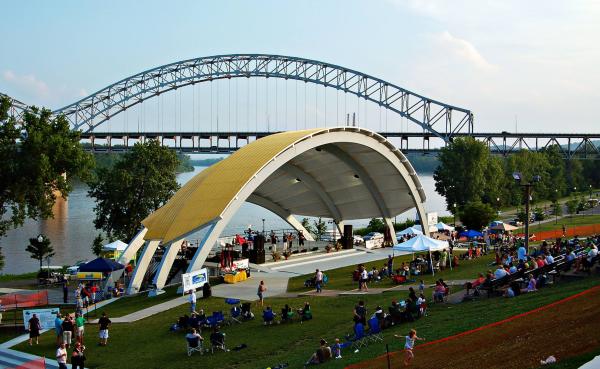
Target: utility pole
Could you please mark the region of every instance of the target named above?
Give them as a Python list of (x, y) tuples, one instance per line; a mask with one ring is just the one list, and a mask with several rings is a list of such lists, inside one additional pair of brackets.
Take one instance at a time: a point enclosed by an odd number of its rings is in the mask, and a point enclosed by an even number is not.
[(525, 235), (525, 247), (528, 253), (529, 251), (529, 224), (530, 220), (529, 213), (530, 206), (531, 188), (535, 182), (540, 182), (542, 178), (538, 175), (533, 176), (533, 181), (523, 184), (521, 183), (522, 177), (520, 173), (516, 172), (512, 174), (514, 179), (518, 184), (519, 186), (524, 187), (525, 191)]

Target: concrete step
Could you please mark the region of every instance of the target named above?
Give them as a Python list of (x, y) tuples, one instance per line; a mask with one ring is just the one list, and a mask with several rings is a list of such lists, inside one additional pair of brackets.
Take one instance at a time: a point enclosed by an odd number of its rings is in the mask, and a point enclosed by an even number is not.
[(271, 262), (260, 264), (263, 267), (271, 269), (276, 269), (272, 267), (290, 266), (300, 262), (304, 262), (304, 261), (330, 257), (347, 254), (353, 254), (358, 251), (351, 249), (348, 250), (342, 250), (335, 252), (328, 253), (320, 251), (310, 252), (299, 254), (295, 254), (287, 260), (282, 260), (275, 262)]
[(302, 260), (298, 260), (298, 262), (290, 263), (284, 265), (272, 266), (270, 269), (275, 271), (299, 266), (308, 264), (313, 263), (317, 260), (320, 261), (327, 261), (340, 259), (350, 257), (358, 256), (367, 254), (367, 252), (361, 251), (352, 250), (348, 250), (349, 252), (340, 252), (329, 254), (324, 254), (309, 258), (305, 258)]

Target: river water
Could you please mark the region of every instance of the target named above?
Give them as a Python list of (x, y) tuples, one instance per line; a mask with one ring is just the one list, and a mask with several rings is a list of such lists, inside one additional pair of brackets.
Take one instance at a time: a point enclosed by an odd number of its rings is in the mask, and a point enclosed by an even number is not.
[[(9, 231), (6, 237), (0, 240), (0, 245), (5, 258), (4, 274), (19, 274), (37, 270), (40, 262), (30, 258), (30, 254), (25, 251), (29, 238), (36, 237), (41, 233), (49, 237), (56, 253), (50, 260), (50, 265), (70, 265), (79, 260), (88, 260), (94, 257), (91, 251), (92, 242), (97, 234), (93, 224), (94, 214), (94, 201), (87, 196), (87, 185), (77, 182), (67, 201), (59, 197), (54, 208), (54, 218), (42, 221), (26, 221), (22, 227)], [(250, 225), (255, 229), (262, 229), (262, 219), (265, 219), (265, 226), (266, 230), (290, 228), (287, 224), (276, 215), (256, 205), (245, 203), (222, 234), (230, 234), (240, 233)], [(432, 175), (422, 175), (420, 179), (425, 190), (427, 198), (426, 207), (426, 212), (436, 212), (440, 215), (447, 215), (445, 208), (445, 199), (435, 192), (434, 181)], [(194, 167), (194, 171), (178, 174), (177, 179), (180, 184), (184, 184), (206, 167)], [(416, 214), (414, 209), (396, 217), (398, 221), (408, 218), (414, 219)], [(368, 219), (348, 222), (356, 226), (366, 226)]]

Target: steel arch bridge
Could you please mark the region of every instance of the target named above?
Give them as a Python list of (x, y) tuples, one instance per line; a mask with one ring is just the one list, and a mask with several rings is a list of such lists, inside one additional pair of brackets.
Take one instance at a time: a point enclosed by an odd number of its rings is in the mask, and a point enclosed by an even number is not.
[(140, 103), (169, 91), (190, 85), (222, 79), (259, 77), (289, 79), (313, 83), (343, 91), (375, 103), (401, 116), (422, 127), (424, 131), (440, 138), (447, 142), (457, 133), (473, 133), (473, 114), (469, 110), (449, 105), (412, 92), (386, 81), (351, 69), (324, 62), (295, 57), (264, 54), (229, 54), (191, 59), (160, 66), (137, 74), (110, 85), (87, 97), (53, 112), (55, 114), (64, 114), (71, 123), (74, 129), (91, 132), (112, 117)]

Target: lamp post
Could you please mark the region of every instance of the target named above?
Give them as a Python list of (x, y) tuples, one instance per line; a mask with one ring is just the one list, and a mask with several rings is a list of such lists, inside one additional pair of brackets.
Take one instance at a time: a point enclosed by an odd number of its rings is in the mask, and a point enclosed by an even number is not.
[(501, 214), (500, 207), (500, 198), (498, 197), (496, 198), (497, 206), (497, 216), (500, 217), (500, 212)]
[(528, 253), (529, 251), (529, 224), (530, 220), (529, 215), (530, 202), (531, 192), (531, 187), (537, 182), (541, 182), (541, 176), (537, 175), (533, 175), (532, 181), (525, 183), (521, 183), (522, 179), (522, 175), (518, 172), (513, 172), (513, 178), (517, 184), (525, 189), (525, 214), (526, 212), (525, 221), (525, 247)]
[(262, 234), (264, 237), (265, 231), (265, 220), (263, 217), (262, 222)]
[(456, 227), (456, 215), (457, 207), (457, 203), (453, 203), (453, 210), (454, 208), (453, 215), (454, 215), (453, 226)]

